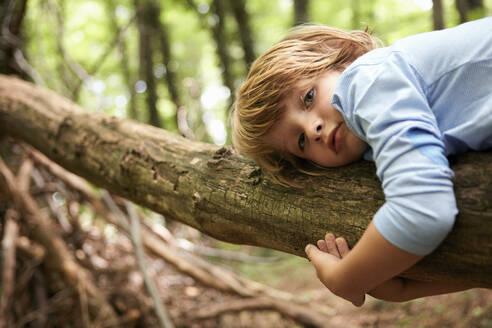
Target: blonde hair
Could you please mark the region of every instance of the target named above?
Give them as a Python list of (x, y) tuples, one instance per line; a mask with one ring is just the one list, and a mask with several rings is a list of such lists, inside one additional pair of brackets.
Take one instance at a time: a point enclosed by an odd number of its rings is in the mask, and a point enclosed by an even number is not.
[(279, 183), (291, 185), (282, 174), (282, 171), (290, 165), (305, 173), (310, 173), (310, 163), (291, 154), (280, 152), (268, 144), (265, 136), (280, 118), (283, 111), (282, 101), (285, 96), (300, 80), (313, 78), (324, 73), (329, 70), (336, 70), (341, 71), (358, 57), (380, 46), (380, 41), (365, 31), (353, 31), (349, 32), (326, 26), (304, 25), (295, 28), (281, 41), (273, 46), (259, 57), (253, 64), (243, 85), (239, 88), (231, 118), (233, 144), (237, 150), (254, 160), (262, 169)]

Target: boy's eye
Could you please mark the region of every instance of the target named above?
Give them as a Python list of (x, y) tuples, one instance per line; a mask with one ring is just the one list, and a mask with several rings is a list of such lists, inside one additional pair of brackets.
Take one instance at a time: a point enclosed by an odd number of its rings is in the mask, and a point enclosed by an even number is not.
[(305, 135), (306, 134), (302, 133), (301, 134), (299, 137), (298, 142), (298, 146), (301, 151), (304, 151)]
[(303, 101), (305, 106), (305, 108), (309, 108), (312, 103), (314, 99), (314, 93), (315, 95), (314, 89), (310, 89), (306, 94), (304, 97)]

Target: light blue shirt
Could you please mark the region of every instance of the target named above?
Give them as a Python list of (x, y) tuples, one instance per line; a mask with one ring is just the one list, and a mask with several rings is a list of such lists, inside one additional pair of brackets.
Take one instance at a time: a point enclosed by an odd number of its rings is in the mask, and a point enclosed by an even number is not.
[(430, 253), (438, 246), (451, 230), (458, 212), (453, 189), (453, 175), (446, 156), (470, 150), (483, 150), (492, 148), (492, 18), (486, 18), (449, 29), (420, 34), (404, 38), (391, 46), (374, 50), (360, 57), (343, 72), (339, 79), (331, 102), (342, 114), (349, 129), (370, 146), (364, 157), (375, 161), (378, 176), (382, 183), (386, 202), (375, 215), (373, 221), (379, 232), (392, 244), (411, 253), (423, 255)]

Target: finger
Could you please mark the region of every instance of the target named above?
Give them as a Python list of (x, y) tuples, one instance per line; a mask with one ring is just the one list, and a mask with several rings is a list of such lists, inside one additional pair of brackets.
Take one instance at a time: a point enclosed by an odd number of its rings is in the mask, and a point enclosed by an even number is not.
[(341, 258), (335, 243), (335, 236), (331, 233), (327, 233), (325, 236), (325, 240), (328, 252), (329, 253), (334, 256)]
[(318, 248), (322, 251), (324, 252), (328, 252), (328, 250), (325, 240), (318, 240), (317, 243)]
[(307, 244), (305, 248), (305, 252), (309, 260), (312, 262), (313, 256), (314, 258), (314, 253), (316, 249), (316, 247), (315, 246), (311, 244)]
[(346, 241), (343, 237), (339, 237), (335, 240), (337, 248), (342, 258), (344, 258), (350, 251), (350, 250)]
[(308, 244), (305, 249), (306, 254), (311, 262), (317, 267), (323, 263), (323, 255), (327, 256), (328, 255), (317, 248), (317, 247), (311, 244)]

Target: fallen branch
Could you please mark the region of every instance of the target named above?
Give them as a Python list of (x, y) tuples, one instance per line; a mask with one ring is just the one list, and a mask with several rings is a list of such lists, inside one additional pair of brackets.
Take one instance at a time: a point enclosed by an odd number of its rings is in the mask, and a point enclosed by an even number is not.
[(198, 255), (217, 258), (230, 261), (234, 261), (250, 263), (269, 263), (273, 262), (278, 261), (278, 258), (271, 258), (267, 257), (253, 256), (235, 251), (224, 250), (211, 247), (208, 247), (204, 245), (197, 245), (191, 242), (187, 239), (179, 238), (175, 240), (176, 246), (187, 251)]
[(47, 252), (46, 263), (51, 269), (60, 273), (66, 284), (70, 286), (77, 291), (79, 287), (84, 289), (89, 295), (89, 307), (92, 314), (97, 317), (112, 319), (116, 320), (116, 316), (112, 308), (106, 301), (104, 296), (91, 281), (89, 272), (75, 262), (70, 252), (64, 242), (56, 235), (48, 217), (41, 211), (36, 203), (26, 191), (19, 190), (17, 180), (0, 157), (0, 175), (6, 182), (5, 186), (7, 191), (14, 201), (16, 207), (22, 214), (27, 223), (32, 227), (32, 232), (33, 238), (43, 246)]
[(273, 310), (283, 314), (308, 327), (328, 327), (327, 320), (325, 316), (318, 314), (306, 307), (301, 307), (296, 304), (292, 304), (286, 301), (274, 300), (270, 298), (253, 298), (251, 299), (242, 299), (230, 301), (226, 303), (216, 304), (198, 309), (189, 312), (189, 316), (182, 318), (183, 322), (179, 323), (185, 326), (190, 325), (194, 321), (207, 319), (219, 316), (226, 313), (237, 312), (248, 310), (250, 311), (267, 310)]

